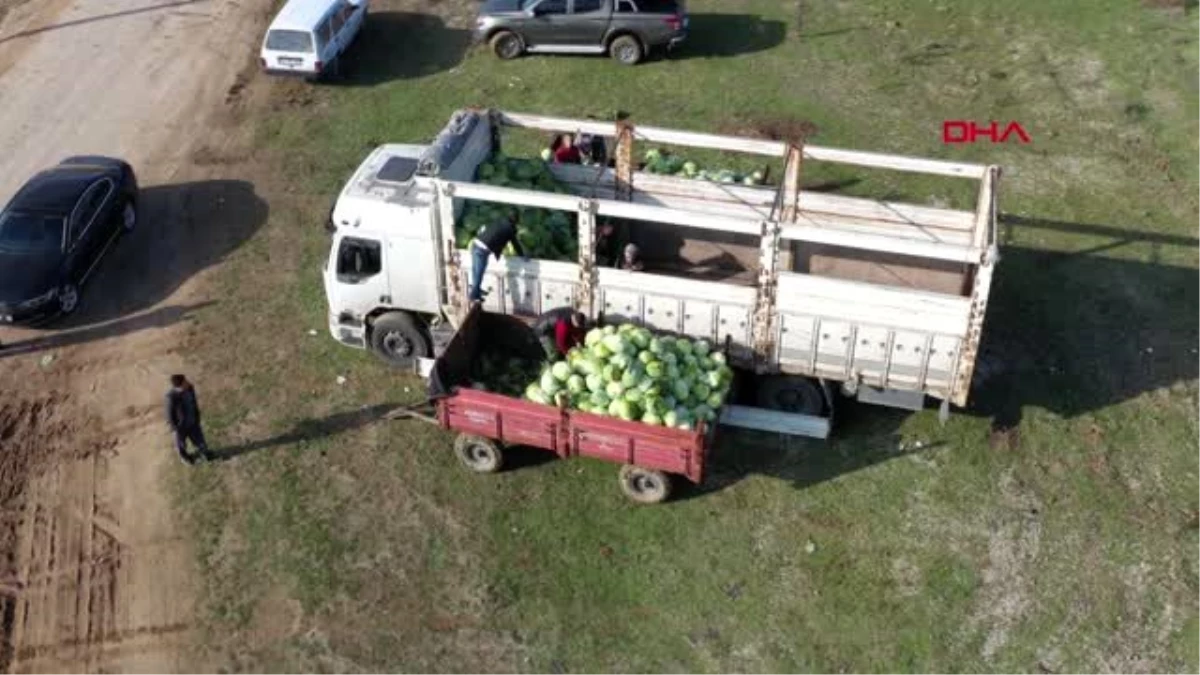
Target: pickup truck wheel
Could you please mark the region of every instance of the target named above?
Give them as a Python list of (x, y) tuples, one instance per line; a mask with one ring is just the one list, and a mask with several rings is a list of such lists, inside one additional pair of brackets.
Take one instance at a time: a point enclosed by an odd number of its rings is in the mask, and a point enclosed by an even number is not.
[(429, 356), (431, 352), (429, 340), (409, 314), (398, 312), (392, 312), (379, 317), (374, 321), (371, 334), (371, 345), (374, 352), (382, 359), (391, 365), (399, 367), (410, 367), (415, 359)]
[(492, 37), (490, 41), (491, 47), (495, 55), (502, 60), (510, 60), (520, 56), (524, 50), (524, 46), (520, 37), (509, 31), (501, 31)]
[(825, 409), (824, 395), (819, 385), (810, 378), (798, 376), (777, 375), (763, 378), (759, 384), (757, 395), (757, 402), (760, 407), (783, 412), (811, 415), (821, 415)]
[(671, 494), (671, 481), (668, 475), (660, 471), (647, 469), (631, 465), (625, 465), (620, 469), (619, 478), (620, 486), (625, 495), (634, 501), (643, 504), (654, 504), (664, 502)]
[(478, 473), (496, 473), (503, 467), (503, 453), (500, 447), (490, 439), (474, 435), (460, 434), (455, 441), (455, 453), (463, 464), (469, 469)]
[(636, 37), (629, 35), (622, 35), (613, 40), (609, 47), (609, 53), (611, 58), (624, 65), (635, 65), (641, 61), (643, 56), (643, 49), (641, 44)]

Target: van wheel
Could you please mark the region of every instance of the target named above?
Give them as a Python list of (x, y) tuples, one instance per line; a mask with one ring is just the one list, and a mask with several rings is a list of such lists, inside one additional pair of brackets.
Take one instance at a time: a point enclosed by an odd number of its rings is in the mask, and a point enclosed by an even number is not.
[(821, 415), (825, 410), (825, 398), (821, 386), (810, 378), (799, 376), (777, 375), (763, 377), (759, 383), (757, 394), (757, 402), (760, 407), (783, 412), (811, 415)]
[(643, 56), (643, 47), (636, 37), (629, 35), (622, 35), (613, 40), (609, 47), (609, 53), (611, 58), (624, 65), (635, 65), (641, 61)]
[(426, 334), (417, 324), (411, 315), (401, 312), (391, 312), (378, 317), (373, 323), (371, 334), (371, 347), (380, 358), (391, 365), (398, 367), (410, 367), (416, 359), (430, 356), (431, 348)]
[(490, 42), (492, 50), (497, 57), (503, 60), (510, 60), (519, 57), (524, 50), (524, 46), (520, 37), (514, 33), (509, 31), (502, 31), (493, 36)]
[(480, 436), (461, 434), (456, 437), (454, 448), (455, 453), (461, 462), (469, 469), (478, 473), (496, 473), (502, 468), (504, 458), (502, 449), (492, 440)]
[(619, 473), (619, 482), (622, 490), (631, 500), (643, 504), (654, 504), (664, 502), (671, 494), (671, 483), (670, 476), (660, 471), (647, 469), (632, 465), (623, 465)]

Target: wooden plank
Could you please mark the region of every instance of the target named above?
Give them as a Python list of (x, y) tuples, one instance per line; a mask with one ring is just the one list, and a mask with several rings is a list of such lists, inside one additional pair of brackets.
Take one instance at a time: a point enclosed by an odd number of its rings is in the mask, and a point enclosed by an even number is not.
[(703, 133), (680, 131), (648, 126), (638, 126), (635, 131), (636, 137), (646, 141), (673, 145), (729, 151), (778, 157), (782, 156), (786, 149), (786, 144), (782, 142), (735, 137)]
[(761, 221), (704, 214), (676, 209), (615, 201), (597, 200), (597, 213), (601, 215), (636, 220), (645, 220), (673, 224), (701, 229), (757, 235), (761, 232)]
[(520, 206), (531, 206), (570, 211), (578, 211), (581, 207), (580, 197), (573, 195), (562, 195), (546, 192), (517, 189), (472, 183), (449, 181), (440, 181), (446, 193), (457, 199), (475, 199), (510, 204)]
[(756, 290), (752, 287), (655, 274), (647, 272), (632, 272), (610, 268), (598, 268), (599, 285), (607, 290), (631, 292), (658, 297), (672, 297), (684, 299), (693, 299), (698, 298), (711, 303), (749, 307), (753, 306)]
[[(975, 214), (971, 211), (948, 209), (802, 190), (800, 196), (801, 212), (821, 212), (840, 216), (958, 230), (973, 231), (975, 227)], [(775, 191), (769, 187), (720, 183), (638, 172), (633, 176), (639, 193), (661, 196), (674, 196), (707, 201), (726, 202), (762, 208), (768, 214), (775, 200)], [(612, 170), (578, 165), (552, 164), (549, 169), (557, 178), (573, 186), (587, 186), (593, 189), (612, 190), (615, 178)]]
[(880, 153), (846, 150), (808, 145), (805, 149), (805, 157), (814, 160), (909, 172), (977, 179), (982, 179), (987, 169), (984, 165), (943, 161)]
[(819, 212), (803, 211), (796, 224), (815, 228), (855, 234), (862, 234), (931, 243), (940, 243), (961, 247), (968, 250), (973, 248), (971, 233), (966, 231), (927, 227), (913, 224), (887, 223)]
[(563, 133), (580, 133), (612, 137), (616, 131), (613, 123), (535, 115), (506, 112), (499, 112), (499, 118), (502, 125), (523, 128), (530, 128)]
[(737, 405), (726, 405), (721, 410), (718, 423), (726, 426), (821, 439), (828, 438), (830, 431), (830, 419), (823, 417), (783, 412)]
[(809, 225), (791, 225), (782, 228), (782, 239), (825, 244), (911, 256), (972, 264), (979, 264), (983, 252), (974, 247), (967, 247), (946, 243), (909, 240), (889, 235), (875, 235), (845, 231)]

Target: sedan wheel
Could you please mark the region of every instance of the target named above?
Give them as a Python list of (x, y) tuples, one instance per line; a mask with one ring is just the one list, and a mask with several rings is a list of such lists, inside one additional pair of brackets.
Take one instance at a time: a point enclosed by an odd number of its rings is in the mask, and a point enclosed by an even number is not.
[(131, 201), (127, 201), (124, 206), (122, 213), (122, 229), (126, 232), (130, 232), (135, 229), (137, 221), (137, 214), (135, 204)]
[(67, 315), (72, 313), (77, 309), (79, 301), (79, 292), (77, 286), (71, 283), (67, 283), (59, 289), (58, 298), (59, 308), (62, 314)]

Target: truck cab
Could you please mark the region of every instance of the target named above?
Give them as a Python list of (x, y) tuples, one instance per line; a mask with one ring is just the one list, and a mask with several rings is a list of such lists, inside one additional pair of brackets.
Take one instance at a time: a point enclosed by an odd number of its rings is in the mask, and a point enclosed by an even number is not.
[[(433, 193), (428, 181), (415, 173), (424, 146), (391, 144), (376, 148), (357, 169), (340, 194), (331, 215), (332, 240), (323, 275), (329, 307), (329, 326), (332, 336), (348, 345), (372, 348), (387, 359), (402, 360), (428, 353), (428, 335), (417, 318), (436, 314), (440, 305), (431, 208)], [(391, 312), (407, 318), (384, 322), (394, 327), (385, 334), (374, 330), (377, 319)]]

